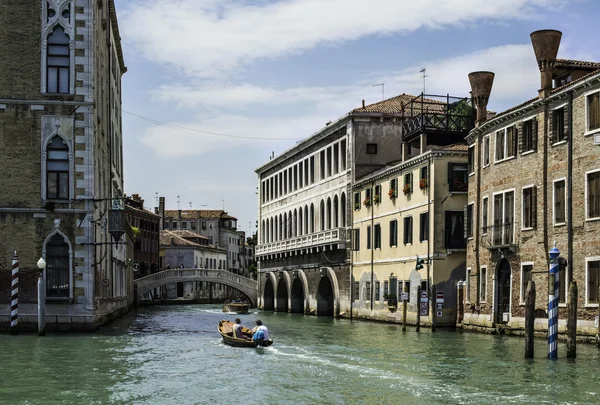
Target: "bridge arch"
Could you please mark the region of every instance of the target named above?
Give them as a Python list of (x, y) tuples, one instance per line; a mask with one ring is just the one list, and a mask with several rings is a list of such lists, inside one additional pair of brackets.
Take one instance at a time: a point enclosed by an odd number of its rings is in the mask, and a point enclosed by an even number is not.
[(339, 316), (340, 307), (339, 300), (339, 284), (335, 272), (330, 267), (322, 267), (320, 270), (321, 277), (317, 289), (317, 315)]
[(308, 288), (308, 284), (306, 276), (303, 270), (295, 270), (291, 273), (293, 274), (290, 292), (290, 312), (295, 313), (300, 313), (305, 314), (308, 308), (308, 299), (309, 295)]
[(289, 274), (285, 271), (279, 271), (279, 279), (277, 283), (276, 305), (275, 310), (277, 312), (288, 312), (289, 310), (290, 287), (291, 283)]
[(257, 300), (257, 281), (240, 275), (223, 270), (211, 269), (167, 269), (151, 275), (134, 280), (136, 292), (136, 304), (144, 296), (152, 290), (165, 285), (181, 282), (203, 282), (226, 285), (233, 288), (240, 292), (247, 297), (252, 306), (256, 306)]
[(266, 280), (264, 285), (262, 298), (263, 310), (275, 310), (275, 290), (277, 282), (273, 273), (269, 272), (266, 275)]

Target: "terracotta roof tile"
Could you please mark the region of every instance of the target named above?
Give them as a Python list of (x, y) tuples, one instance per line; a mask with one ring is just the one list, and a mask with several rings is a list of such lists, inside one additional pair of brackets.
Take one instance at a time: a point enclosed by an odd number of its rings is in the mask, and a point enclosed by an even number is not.
[(431, 150), (446, 151), (461, 151), (465, 152), (468, 151), (468, 146), (464, 143), (458, 143), (454, 144), (445, 146), (432, 146)]
[[(213, 219), (217, 218), (228, 219), (237, 219), (226, 212), (222, 210), (181, 210), (181, 219)], [(164, 210), (165, 218), (173, 219), (174, 218), (179, 219), (179, 210)]]
[(576, 68), (578, 67), (585, 68), (600, 69), (600, 62), (583, 61), (575, 60), (560, 59), (556, 59), (555, 68)]
[[(403, 93), (403, 94), (372, 104), (352, 110), (352, 113), (377, 113), (398, 114), (406, 111), (411, 100), (415, 99), (420, 96), (415, 96)], [(426, 98), (424, 100), (430, 109), (432, 108), (432, 104), (440, 107), (440, 111), (444, 110), (445, 103), (443, 102)], [(418, 108), (419, 104), (416, 99), (413, 108)]]
[[(173, 246), (171, 245), (178, 246), (203, 247), (207, 247), (202, 245), (201, 245), (186, 239), (178, 232), (188, 232), (186, 231), (177, 231), (161, 230), (160, 235), (160, 245)], [(200, 237), (202, 236), (194, 234), (194, 237)]]

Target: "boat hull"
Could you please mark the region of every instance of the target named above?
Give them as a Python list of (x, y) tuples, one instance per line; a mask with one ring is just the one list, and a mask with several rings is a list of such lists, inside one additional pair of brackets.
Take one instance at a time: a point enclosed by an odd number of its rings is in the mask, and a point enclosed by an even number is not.
[[(233, 337), (233, 323), (229, 321), (224, 320), (219, 322), (218, 330), (225, 344), (235, 347), (243, 347), (254, 348), (256, 343), (252, 340), (252, 332), (249, 328), (242, 327), (242, 334), (247, 338), (239, 338)], [(272, 345), (273, 341), (269, 340), (264, 342), (263, 346), (268, 346)]]
[(232, 312), (240, 314), (247, 314), (249, 311), (249, 304), (235, 303), (229, 303), (223, 305), (222, 310), (224, 312)]

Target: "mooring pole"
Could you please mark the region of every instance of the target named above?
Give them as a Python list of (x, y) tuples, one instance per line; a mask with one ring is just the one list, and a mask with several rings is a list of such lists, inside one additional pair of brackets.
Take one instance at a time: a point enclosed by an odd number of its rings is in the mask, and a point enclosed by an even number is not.
[(534, 332), (535, 310), (535, 304), (536, 292), (535, 283), (532, 279), (528, 283), (526, 291), (525, 324), (525, 358), (534, 358)]
[(559, 292), (559, 266), (558, 259), (560, 252), (556, 247), (556, 241), (554, 247), (550, 249), (549, 254), (551, 261), (549, 272), (548, 285), (548, 359), (557, 359), (558, 327), (558, 307), (560, 290)]
[(422, 289), (421, 291), (421, 286), (418, 286), (417, 291), (417, 295), (418, 305), (417, 310), (416, 327), (416, 331), (419, 332), (420, 330), (421, 309), (421, 295)]
[(18, 255), (15, 249), (12, 259), (12, 268), (11, 291), (11, 306), (10, 329), (10, 334), (17, 334), (18, 320), (18, 284), (19, 262)]
[(577, 324), (577, 310), (578, 290), (576, 282), (572, 281), (569, 288), (568, 314), (567, 329), (567, 358), (576, 358), (576, 346)]
[[(403, 295), (402, 299), (403, 305), (403, 310), (402, 308), (403, 314), (403, 322), (402, 331), (406, 331), (406, 326), (407, 322), (406, 317), (407, 319), (407, 301)], [(405, 282), (404, 284), (403, 291), (404, 293), (408, 293), (408, 286)]]
[(431, 298), (430, 300), (432, 304), (431, 305), (431, 331), (434, 332), (436, 331), (436, 313), (435, 309), (436, 301), (436, 287), (435, 285), (431, 287), (432, 294), (431, 292)]

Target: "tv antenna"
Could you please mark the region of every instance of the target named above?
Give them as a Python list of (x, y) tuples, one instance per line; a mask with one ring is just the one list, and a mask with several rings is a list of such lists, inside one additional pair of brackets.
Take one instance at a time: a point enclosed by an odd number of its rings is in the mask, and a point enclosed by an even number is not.
[(382, 102), (384, 99), (384, 83), (380, 83), (382, 84), (375, 84), (371, 86), (374, 87), (381, 86), (382, 96)]
[(426, 77), (428, 77), (428, 75), (426, 73), (426, 68), (422, 68), (419, 72), (421, 73), (421, 76), (423, 80), (423, 94), (425, 94), (426, 84)]
[(157, 192), (155, 192), (155, 195), (156, 207), (160, 206), (159, 205), (159, 193)]
[(178, 194), (177, 199), (178, 211), (180, 208), (180, 197)]

